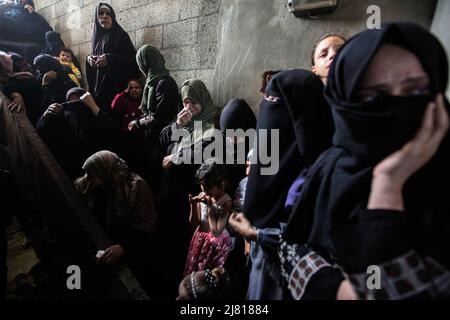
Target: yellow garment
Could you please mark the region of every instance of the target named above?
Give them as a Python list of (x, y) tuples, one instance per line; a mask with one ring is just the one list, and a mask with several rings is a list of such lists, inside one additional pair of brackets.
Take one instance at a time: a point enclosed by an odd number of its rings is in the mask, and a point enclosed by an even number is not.
[(72, 72), (68, 74), (68, 75), (73, 82), (78, 86), (80, 86), (80, 80), (82, 76), (81, 77), (81, 73), (79, 70), (74, 64), (73, 62), (67, 63), (69, 62), (65, 62), (61, 61), (58, 57), (58, 59), (61, 65), (66, 66), (68, 66)]

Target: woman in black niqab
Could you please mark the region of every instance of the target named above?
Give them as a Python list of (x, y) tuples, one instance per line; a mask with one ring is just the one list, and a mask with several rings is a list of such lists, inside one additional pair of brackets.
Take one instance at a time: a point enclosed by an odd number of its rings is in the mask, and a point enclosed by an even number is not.
[[(357, 35), (348, 41), (335, 58), (324, 94), (332, 109), (336, 130), (333, 140), (333, 147), (321, 156), (312, 169), (309, 177), (295, 206), (284, 235), (285, 243), (303, 247), (305, 252), (312, 249), (331, 263), (337, 263), (347, 272), (354, 289), (362, 299), (401, 299), (419, 295), (448, 296), (448, 287), (444, 288), (449, 279), (450, 253), (450, 204), (446, 198), (450, 185), (450, 168), (449, 135), (445, 136), (437, 152), (432, 159), (410, 177), (403, 187), (404, 210), (378, 209), (368, 209), (374, 168), (384, 159), (400, 149), (413, 138), (420, 127), (427, 105), (435, 99), (437, 94), (445, 92), (448, 66), (445, 52), (438, 40), (426, 30), (416, 25), (407, 23), (390, 23), (382, 26), (381, 30), (368, 30)], [(357, 93), (362, 79), (378, 51), (385, 43), (403, 48), (414, 54), (420, 62), (430, 81), (428, 88), (405, 95), (380, 94), (365, 100), (358, 99)], [(365, 284), (368, 276), (366, 269), (373, 264), (381, 268), (381, 290), (369, 290)], [(340, 277), (328, 274), (328, 278), (312, 276), (316, 288), (321, 287), (322, 291), (338, 289), (331, 279)], [(449, 103), (445, 100), (445, 106), (448, 113)], [(309, 286), (309, 291), (314, 290), (314, 286)]]

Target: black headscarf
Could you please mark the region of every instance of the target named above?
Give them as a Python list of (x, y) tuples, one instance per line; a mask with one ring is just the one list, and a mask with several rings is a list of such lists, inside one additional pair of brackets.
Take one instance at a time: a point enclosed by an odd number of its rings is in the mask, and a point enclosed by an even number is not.
[[(345, 44), (336, 57), (331, 68), (325, 94), (327, 100), (331, 106), (336, 129), (333, 141), (334, 147), (323, 154), (312, 169), (283, 236), (290, 243), (307, 244), (328, 258), (337, 257), (348, 272), (362, 272), (369, 265), (387, 261), (402, 254), (412, 248), (433, 256), (448, 267), (450, 263), (450, 204), (447, 198), (450, 187), (450, 171), (449, 136), (445, 138), (434, 158), (408, 180), (403, 189), (405, 213), (394, 213), (388, 210), (367, 210), (367, 201), (370, 194), (373, 168), (383, 159), (400, 148), (413, 137), (419, 128), (427, 104), (440, 92), (444, 92), (447, 85), (447, 58), (441, 45), (430, 32), (414, 24), (404, 23), (390, 23), (382, 26), (381, 30), (369, 30), (356, 35)], [(409, 50), (417, 56), (430, 79), (430, 95), (409, 97), (383, 97), (367, 103), (358, 103), (354, 97), (358, 84), (382, 44), (394, 44)]]
[[(222, 111), (220, 117), (220, 129), (226, 138), (226, 130), (229, 129), (235, 130), (242, 129), (244, 132), (250, 129), (256, 129), (256, 118), (252, 110), (245, 100), (236, 98), (229, 101)], [(245, 163), (248, 153), (253, 146), (249, 144), (252, 142), (247, 136), (245, 140), (239, 143), (245, 145), (231, 144), (225, 144), (224, 155), (228, 160), (225, 162), (229, 165), (226, 165), (228, 182), (226, 192), (233, 195), (240, 182), (246, 175), (246, 167)], [(241, 159), (239, 159), (239, 153), (242, 149)], [(231, 158), (234, 161), (230, 161)]]
[(263, 166), (258, 159), (256, 164), (252, 164), (248, 180), (244, 208), (244, 212), (253, 224), (259, 227), (278, 227), (278, 223), (288, 219), (283, 216), (286, 197), (289, 188), (302, 169), (311, 165), (321, 152), (330, 147), (333, 128), (330, 110), (322, 95), (323, 85), (319, 78), (307, 70), (289, 70), (276, 74), (267, 86), (265, 97), (260, 106), (257, 128), (257, 138), (260, 134), (259, 129), (279, 129), (279, 141), (272, 141), (268, 140), (267, 145), (279, 143), (279, 171), (274, 175), (261, 175), (261, 170)]
[(43, 52), (44, 54), (48, 54), (55, 57), (58, 57), (61, 49), (65, 46), (64, 43), (61, 38), (59, 33), (52, 31), (48, 31), (45, 35), (46, 46), (45, 47)]
[(220, 129), (224, 134), (226, 129), (242, 129), (245, 131), (252, 128), (254, 129), (256, 126), (256, 118), (252, 110), (246, 101), (242, 99), (235, 98), (230, 100), (226, 106), (222, 110), (220, 118)]
[[(89, 87), (89, 91), (91, 92), (102, 109), (111, 108), (111, 103), (115, 95), (125, 89), (129, 79), (138, 78), (139, 74), (135, 58), (136, 52), (129, 36), (117, 22), (115, 13), (113, 9), (109, 4), (103, 3), (99, 3), (95, 9), (93, 36), (92, 35), (91, 55), (97, 55), (108, 54), (108, 63), (106, 67), (100, 68), (92, 68), (87, 62), (86, 67), (86, 75)], [(108, 30), (103, 28), (98, 21), (98, 15), (100, 7), (108, 6), (112, 20), (112, 27)]]

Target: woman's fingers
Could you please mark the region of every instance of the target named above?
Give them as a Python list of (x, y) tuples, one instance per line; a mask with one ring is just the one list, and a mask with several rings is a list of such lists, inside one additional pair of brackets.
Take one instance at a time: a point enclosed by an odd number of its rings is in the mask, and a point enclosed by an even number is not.
[(448, 130), (449, 126), (449, 117), (448, 113), (445, 108), (444, 98), (442, 94), (439, 94), (436, 100), (436, 109), (434, 115), (435, 115), (434, 124), (435, 129), (432, 137), (430, 143), (438, 146), (446, 134)]

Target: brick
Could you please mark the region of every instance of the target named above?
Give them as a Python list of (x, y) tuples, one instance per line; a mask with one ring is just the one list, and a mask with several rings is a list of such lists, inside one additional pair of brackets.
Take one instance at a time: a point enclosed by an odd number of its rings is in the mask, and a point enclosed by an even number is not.
[(163, 28), (162, 26), (159, 26), (155, 27), (149, 27), (137, 30), (136, 31), (136, 48), (138, 48), (145, 44), (149, 44), (154, 46), (158, 48), (162, 48), (162, 38)]
[(118, 14), (116, 18), (118, 22), (126, 32), (142, 28), (146, 26), (146, 21), (144, 12), (142, 10), (143, 7), (138, 7), (134, 8), (131, 8)]
[(207, 15), (213, 13), (217, 13), (220, 11), (221, 1), (222, 0), (202, 0), (202, 10), (201, 14), (203, 15)]
[(179, 20), (180, 11), (181, 3), (185, 0), (162, 0), (147, 5), (143, 7), (143, 13), (147, 22), (146, 25), (148, 26), (152, 26), (170, 23), (175, 22)]
[(200, 69), (195, 71), (195, 78), (202, 80), (205, 84), (208, 89), (211, 90), (213, 87), (213, 78), (215, 69)]
[(169, 48), (171, 49), (166, 49), (160, 50), (161, 54), (164, 56), (166, 64), (166, 68), (169, 70), (179, 70), (180, 68), (180, 52), (178, 48)]
[(184, 20), (200, 16), (202, 11), (202, 1), (204, 0), (184, 0), (186, 1), (182, 1), (180, 11), (180, 20)]
[(190, 70), (188, 71), (177, 71), (171, 72), (171, 76), (174, 78), (177, 83), (178, 87), (180, 88), (183, 82), (190, 79), (195, 78), (195, 72), (194, 70)]
[(127, 9), (131, 8), (135, 6), (135, 1), (133, 0), (111, 0), (111, 5), (114, 9), (116, 13), (117, 15), (117, 13)]
[(192, 46), (183, 47), (181, 48), (180, 61), (180, 69), (183, 70), (192, 70), (197, 69), (201, 67), (200, 55), (199, 54), (198, 48), (197, 44)]
[(218, 52), (217, 44), (218, 22), (219, 14), (213, 14), (208, 16), (202, 17), (199, 18), (197, 38), (196, 44), (197, 43), (199, 47), (200, 62), (201, 68), (214, 68)]
[(197, 35), (197, 18), (170, 24), (164, 25), (163, 32), (163, 48), (177, 47), (187, 45), (191, 45), (195, 44)]

